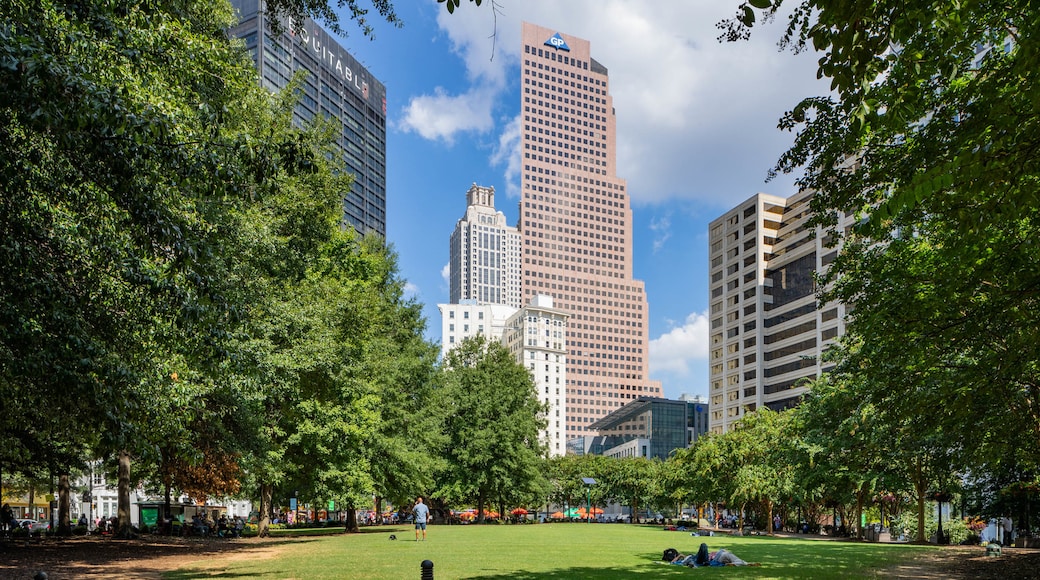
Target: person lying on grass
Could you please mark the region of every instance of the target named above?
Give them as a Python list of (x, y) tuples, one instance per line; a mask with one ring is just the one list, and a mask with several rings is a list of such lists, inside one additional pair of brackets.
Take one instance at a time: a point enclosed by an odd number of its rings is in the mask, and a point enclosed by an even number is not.
[(706, 543), (702, 543), (696, 555), (688, 555), (679, 554), (670, 562), (673, 564), (693, 567), (712, 566), (760, 566), (760, 563), (748, 563), (741, 559), (731, 552), (721, 548), (714, 552), (709, 552)]

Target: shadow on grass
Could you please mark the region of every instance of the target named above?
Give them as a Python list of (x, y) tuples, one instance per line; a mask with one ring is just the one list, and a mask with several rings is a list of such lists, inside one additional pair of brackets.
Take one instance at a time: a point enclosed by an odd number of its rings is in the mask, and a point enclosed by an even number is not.
[[(353, 532), (349, 532), (343, 527), (309, 528), (290, 528), (274, 529), (270, 531), (270, 537), (274, 538), (285, 537), (303, 537), (312, 536), (316, 537), (343, 534), (345, 535), (372, 534), (400, 534), (408, 531), (412, 531), (414, 527), (402, 526), (391, 526), (370, 527), (362, 527), (358, 530)], [(254, 535), (249, 537), (257, 537)]]
[[(727, 542), (709, 543), (712, 550), (726, 547), (748, 562), (759, 562), (762, 566), (750, 567), (724, 567), (705, 570), (673, 565), (661, 561), (661, 554), (644, 552), (635, 555), (641, 563), (626, 567), (610, 566), (601, 567), (585, 566), (563, 567), (550, 570), (527, 570), (522, 567), (509, 571), (481, 570), (481, 564), (474, 564), (472, 571), (454, 576), (475, 580), (500, 580), (505, 578), (521, 580), (597, 579), (614, 580), (637, 578), (688, 578), (692, 575), (707, 574), (714, 578), (749, 578), (824, 579), (875, 578), (879, 570), (911, 558), (923, 550), (917, 547), (895, 546), (879, 551), (877, 544), (829, 543), (809, 546), (769, 541), (750, 543)], [(250, 578), (284, 578), (284, 571), (272, 570), (268, 573), (188, 570), (165, 573), (163, 578), (169, 580), (186, 580), (199, 578), (231, 580)], [(694, 553), (699, 543), (686, 542), (681, 549), (685, 553)], [(434, 577), (448, 578), (443, 570), (438, 573), (435, 560)], [(414, 578), (420, 578), (420, 570), (417, 565)]]
[(400, 526), (387, 526), (363, 527), (357, 532), (352, 532), (352, 534), (400, 534), (404, 532), (409, 532), (414, 531), (414, 526), (409, 526), (404, 525)]
[[(484, 580), (508, 578), (523, 580), (560, 579), (566, 578), (583, 579), (590, 578), (612, 580), (630, 579), (634, 577), (673, 578), (687, 576), (694, 571), (680, 566), (667, 565), (662, 562), (660, 566), (645, 569), (576, 567), (549, 571), (539, 571), (535, 572), (520, 570), (477, 576), (466, 575), (464, 578), (475, 580)], [(168, 572), (163, 575), (164, 580), (192, 580), (200, 578), (230, 580), (250, 578), (281, 578), (285, 575), (276, 571), (260, 576), (250, 573), (229, 572), (209, 573), (196, 571)], [(420, 570), (416, 569), (414, 578), (420, 578)], [(435, 565), (434, 578), (438, 577)]]
[(164, 558), (192, 558), (221, 559), (232, 553), (245, 554), (255, 551), (317, 541), (317, 538), (254, 540), (195, 539), (145, 536), (135, 540), (120, 540), (97, 537), (80, 537), (68, 539), (53, 539), (30, 545), (4, 546), (0, 560), (0, 578), (31, 578), (39, 571), (45, 571), (53, 578), (99, 578), (105, 576), (127, 578), (154, 577), (155, 570), (151, 562)]

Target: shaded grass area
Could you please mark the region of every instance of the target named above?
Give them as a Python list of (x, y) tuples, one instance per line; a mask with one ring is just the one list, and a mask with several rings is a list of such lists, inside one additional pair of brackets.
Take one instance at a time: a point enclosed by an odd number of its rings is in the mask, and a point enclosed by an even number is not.
[[(879, 569), (911, 558), (930, 547), (761, 537), (694, 537), (684, 532), (666, 532), (657, 527), (616, 524), (543, 524), (519, 526), (431, 526), (426, 542), (414, 542), (414, 530), (401, 526), (380, 528), (384, 532), (309, 538), (284, 544), (273, 557), (260, 560), (208, 560), (204, 565), (164, 574), (165, 579), (216, 578), (322, 579), (345, 578), (367, 579), (420, 578), (422, 560), (432, 560), (436, 579), (468, 578), (473, 579), (514, 578), (534, 580), (570, 578), (678, 578), (698, 574), (729, 578), (841, 578), (874, 577)], [(749, 562), (760, 562), (762, 567), (729, 567), (698, 570), (661, 563), (662, 551), (673, 547), (684, 553), (695, 553), (702, 540), (713, 550), (724, 547)], [(398, 536), (396, 541), (388, 540), (390, 533)]]

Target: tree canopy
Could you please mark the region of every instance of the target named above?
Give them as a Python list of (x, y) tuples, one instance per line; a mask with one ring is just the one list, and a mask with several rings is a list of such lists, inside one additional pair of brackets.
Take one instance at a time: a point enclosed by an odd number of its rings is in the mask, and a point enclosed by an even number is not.
[[(120, 457), (120, 523), (128, 528), (129, 459), (139, 462), (135, 480), (152, 477), (200, 499), (215, 493), (236, 493), (243, 483), (294, 485), (316, 497), (350, 503), (380, 487), (397, 485), (371, 466), (379, 460), (408, 480), (422, 479), (423, 465), (410, 462), (410, 453), (420, 453), (429, 437), (410, 442), (414, 451), (401, 450), (400, 438), (417, 434), (394, 413), (424, 399), (434, 367), (435, 348), (424, 340), (418, 305), (405, 299), (393, 252), (379, 239), (363, 239), (339, 227), (340, 198), (351, 182), (335, 150), (330, 128), (321, 122), (305, 128), (292, 126), (293, 88), (274, 96), (259, 86), (251, 59), (226, 32), (235, 20), (227, 3), (62, 3), (3, 0), (0, 10), (8, 18), (0, 27), (0, 167), (3, 178), (0, 254), (0, 381), (6, 401), (20, 409), (48, 409), (29, 422), (14, 413), (0, 416), (1, 463), (20, 471), (62, 473), (93, 457)], [(383, 396), (398, 407), (383, 414)]]
[(538, 493), (546, 484), (541, 468), (547, 452), (538, 432), (545, 428), (547, 408), (538, 399), (533, 380), (528, 370), (499, 342), (478, 335), (466, 339), (449, 351), (444, 360), (440, 403), (444, 418), (444, 430), (448, 440), (443, 453), (448, 466), (440, 475), (438, 495), (455, 502), (476, 502), (481, 510), (487, 501), (518, 504), (543, 494)]
[[(947, 467), (965, 474), (1013, 472), (1034, 483), (1040, 474), (1040, 383), (1037, 379), (1038, 304), (1037, 185), (1040, 169), (1035, 151), (1040, 138), (1037, 6), (949, 1), (831, 3), (808, 0), (793, 2), (757, 0), (741, 3), (736, 17), (720, 24), (725, 40), (745, 38), (760, 17), (771, 18), (785, 10), (790, 19), (780, 46), (820, 52), (819, 76), (831, 78), (831, 95), (806, 98), (781, 119), (780, 128), (796, 131), (795, 144), (779, 161), (775, 171), (805, 171), (798, 185), (813, 192), (815, 223), (829, 230), (843, 251), (823, 277), (823, 301), (839, 300), (853, 306), (845, 338), (835, 357), (840, 382), (853, 387), (863, 403), (870, 405), (889, 433), (906, 436), (934, 457), (928, 442), (941, 446), (953, 462)], [(858, 226), (837, 230), (838, 216), (855, 216)], [(1013, 436), (981, 436), (997, 427)]]

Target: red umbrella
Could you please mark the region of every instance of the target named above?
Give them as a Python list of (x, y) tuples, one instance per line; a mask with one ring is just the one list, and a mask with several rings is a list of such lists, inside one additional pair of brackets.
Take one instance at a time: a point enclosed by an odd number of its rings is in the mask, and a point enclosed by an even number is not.
[(529, 513), (528, 512), (525, 508), (519, 507), (517, 508), (516, 508), (510, 512), (513, 515), (526, 515)]
[(550, 518), (555, 519), (562, 519), (566, 516), (563, 512), (558, 511), (553, 513), (550, 516)]

